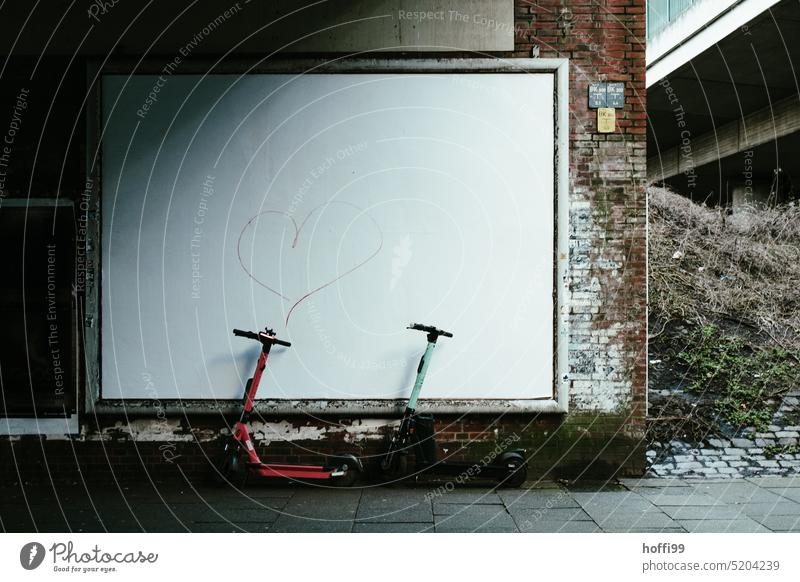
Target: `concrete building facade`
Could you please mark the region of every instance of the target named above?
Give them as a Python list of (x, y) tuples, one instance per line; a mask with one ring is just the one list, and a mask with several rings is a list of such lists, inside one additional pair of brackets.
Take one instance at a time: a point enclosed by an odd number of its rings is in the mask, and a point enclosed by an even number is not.
[[(11, 323), (2, 344), (8, 354), (2, 361), (3, 415), (0, 420), (0, 465), (5, 480), (32, 480), (46, 472), (55, 478), (200, 478), (208, 475), (239, 403), (153, 397), (111, 402), (92, 390), (100, 375), (103, 303), (97, 293), (104, 275), (97, 249), (102, 247), (103, 189), (109, 188), (94, 157), (104, 140), (96, 74), (154, 74), (181, 54), (179, 74), (213, 71), (225, 73), (300, 71), (320, 65), (335, 73), (363, 65), (419, 72), (424, 66), (483, 73), (546, 69), (554, 74), (561, 109), (541, 113), (555, 120), (556, 168), (556, 227), (554, 305), (553, 396), (523, 407), (507, 401), (487, 405), (479, 400), (428, 404), (436, 414), (441, 457), (475, 459), (510, 439), (527, 450), (530, 478), (580, 478), (643, 473), (647, 362), (646, 224), (647, 132), (644, 0), (548, 0), (534, 3), (517, 0), (513, 2), (381, 2), (367, 9), (355, 2), (291, 8), (286, 4), (179, 7), (162, 1), (145, 10), (129, 3), (80, 2), (71, 11), (26, 12), (27, 8), (11, 6), (3, 19), (2, 113), (9, 122), (4, 151), (0, 216), (4, 221), (7, 248), (19, 261), (48, 261), (46, 248), (32, 258), (24, 256), (25, 225), (62, 203), (63, 243), (75, 245), (56, 269), (24, 284), (23, 265), (7, 285), (3, 307)], [(392, 409), (366, 402), (304, 411), (304, 402), (268, 402), (253, 428), (266, 459), (297, 461), (345, 450), (367, 458), (378, 453), (401, 403)], [(599, 110), (590, 106), (590, 84), (621, 83), (623, 99), (610, 130), (598, 131)], [(48, 327), (33, 329), (20, 314), (31, 308), (46, 313), (49, 300), (61, 323), (57, 355)], [(33, 284), (55, 291), (34, 306)], [(52, 389), (56, 368), (63, 391)]]

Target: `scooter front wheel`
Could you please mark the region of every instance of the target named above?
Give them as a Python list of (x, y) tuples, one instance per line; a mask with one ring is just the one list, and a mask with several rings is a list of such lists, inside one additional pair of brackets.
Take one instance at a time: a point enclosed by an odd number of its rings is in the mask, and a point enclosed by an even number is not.
[(246, 475), (244, 468), (236, 451), (230, 451), (225, 453), (224, 457), (217, 467), (216, 478), (219, 485), (225, 485), (230, 484), (239, 489), (244, 484)]
[(394, 481), (394, 480), (403, 479), (408, 473), (408, 455), (403, 452), (396, 452), (392, 457), (387, 466), (381, 466), (381, 472), (384, 479)]

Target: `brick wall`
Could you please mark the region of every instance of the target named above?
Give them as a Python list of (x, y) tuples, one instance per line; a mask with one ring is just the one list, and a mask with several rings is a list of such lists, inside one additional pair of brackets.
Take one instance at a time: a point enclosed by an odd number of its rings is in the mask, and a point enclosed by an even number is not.
[[(511, 434), (519, 438), (516, 446), (528, 447), (531, 477), (607, 477), (617, 473), (638, 474), (645, 468), (642, 442), (645, 414), (646, 358), (645, 121), (645, 0), (540, 0), (535, 3), (517, 0), (515, 52), (495, 54), (501, 58), (562, 57), (570, 58), (570, 214), (569, 347), (570, 411), (569, 415), (442, 416), (436, 419), (442, 455), (471, 459)], [(47, 468), (55, 477), (74, 478), (79, 470), (101, 478), (174, 477), (206, 475), (219, 447), (220, 421), (203, 417), (173, 419), (175, 442), (155, 442), (148, 438), (146, 421), (137, 421), (135, 431), (127, 419), (104, 417), (97, 426), (94, 419), (86, 419), (82, 436), (73, 440), (49, 441), (34, 436), (0, 440), (0, 469), (7, 479), (33, 479)], [(323, 454), (346, 450), (367, 456), (379, 452), (389, 420), (331, 418), (331, 423), (345, 427), (341, 430), (324, 430), (313, 440), (275, 440), (263, 453), (270, 459), (302, 460), (308, 453)], [(617, 111), (617, 132), (599, 135), (594, 110), (588, 109), (587, 84), (597, 81), (624, 81), (626, 108)], [(306, 424), (306, 419), (265, 419), (267, 427)], [(75, 174), (75, 198), (79, 196), (84, 180)], [(67, 115), (60, 120), (66, 133), (74, 118)]]
[[(632, 434), (644, 429), (646, 317), (646, 203), (643, 186), (646, 175), (645, 51), (645, 2), (636, 0), (570, 1), (517, 2), (517, 35), (515, 56), (566, 57), (570, 58), (570, 135), (571, 139), (570, 184), (571, 209), (570, 216), (570, 398), (572, 410), (612, 413), (627, 412)], [(596, 111), (588, 109), (588, 84), (600, 81), (618, 81), (626, 83), (625, 108), (617, 111), (617, 131), (612, 134), (596, 133)]]

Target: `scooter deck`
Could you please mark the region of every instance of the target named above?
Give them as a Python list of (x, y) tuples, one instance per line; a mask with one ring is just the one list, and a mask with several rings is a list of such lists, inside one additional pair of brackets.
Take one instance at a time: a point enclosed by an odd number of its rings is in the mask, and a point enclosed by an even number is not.
[(511, 469), (505, 464), (492, 464), (484, 465), (480, 463), (458, 462), (439, 462), (437, 463), (420, 463), (416, 464), (416, 471), (423, 473), (451, 476), (456, 476), (463, 475), (466, 477), (495, 479), (507, 477)]
[(255, 473), (264, 477), (292, 478), (309, 479), (328, 479), (346, 474), (342, 469), (322, 466), (311, 466), (280, 464), (259, 463), (248, 464), (248, 468)]

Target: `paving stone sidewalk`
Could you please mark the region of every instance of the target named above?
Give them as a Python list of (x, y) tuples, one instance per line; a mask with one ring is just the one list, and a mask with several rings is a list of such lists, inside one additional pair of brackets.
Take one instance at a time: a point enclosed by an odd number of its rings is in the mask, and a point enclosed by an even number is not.
[(713, 477), (719, 479), (758, 476), (800, 476), (800, 394), (800, 389), (784, 395), (772, 419), (772, 423), (764, 430), (759, 432), (751, 428), (747, 428), (734, 435), (711, 437), (699, 442), (688, 442), (677, 438), (670, 441), (653, 443), (647, 452), (649, 474), (662, 477)]
[(800, 531), (800, 477), (783, 476), (729, 480), (631, 479), (609, 484), (583, 484), (569, 489), (553, 483), (540, 483), (519, 489), (461, 488), (445, 492), (443, 488), (409, 487), (371, 487), (335, 489), (306, 486), (248, 487), (243, 490), (170, 484), (152, 486), (144, 484), (87, 488), (76, 484), (58, 487), (58, 493), (45, 486), (0, 486), (0, 530), (8, 532), (453, 532), (776, 532)]

